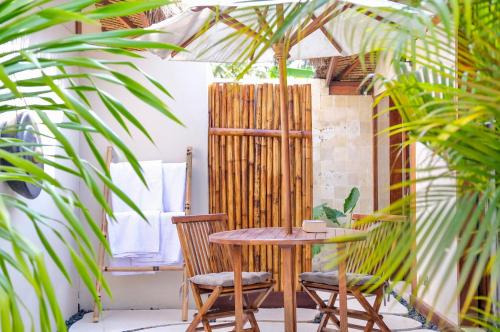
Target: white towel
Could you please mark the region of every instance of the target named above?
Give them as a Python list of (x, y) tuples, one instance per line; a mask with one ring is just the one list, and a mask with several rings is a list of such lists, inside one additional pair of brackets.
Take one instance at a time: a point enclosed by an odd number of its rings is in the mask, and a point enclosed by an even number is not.
[(150, 257), (141, 257), (133, 258), (131, 262), (132, 266), (143, 266), (152, 265), (156, 266), (165, 265), (177, 265), (182, 263), (183, 261), (182, 253), (176, 227), (172, 222), (172, 216), (182, 216), (186, 214), (183, 212), (169, 212), (167, 213), (161, 213), (160, 218), (160, 249), (158, 254)]
[[(163, 202), (162, 201), (162, 172), (161, 161), (144, 161), (139, 163), (143, 170), (144, 177), (148, 187), (144, 185), (129, 163), (124, 162), (120, 163), (111, 163), (110, 168), (111, 176), (114, 183), (143, 211), (162, 211)], [(131, 211), (131, 208), (113, 193), (112, 198), (113, 212), (126, 212)]]
[(114, 257), (143, 257), (144, 255), (151, 256), (158, 254), (160, 249), (160, 211), (142, 211), (148, 222), (144, 221), (136, 212), (119, 212), (115, 213), (116, 221), (108, 219), (108, 226), (109, 242), (112, 253)]
[[(160, 253), (147, 257), (137, 257), (133, 258), (111, 257), (110, 260), (110, 266), (126, 267), (141, 266), (179, 265), (183, 263), (183, 258), (179, 240), (177, 233), (176, 226), (171, 221), (172, 216), (181, 216), (185, 214), (184, 212), (174, 212), (172, 213), (162, 213), (160, 219), (160, 230), (161, 234), (160, 241)], [(143, 271), (138, 272), (113, 272), (113, 275), (118, 276), (126, 276), (146, 274), (152, 274), (157, 272)]]
[(163, 177), (163, 212), (179, 212), (184, 211), (185, 184), (186, 178), (186, 162), (182, 163), (165, 163), (162, 165)]

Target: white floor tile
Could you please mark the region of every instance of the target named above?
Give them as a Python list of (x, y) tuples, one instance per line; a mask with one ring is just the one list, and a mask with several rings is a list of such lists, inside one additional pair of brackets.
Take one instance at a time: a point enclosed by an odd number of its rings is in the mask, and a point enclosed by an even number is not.
[[(184, 331), (189, 323), (180, 321), (180, 310), (168, 309), (163, 310), (114, 310), (104, 311), (101, 320), (97, 323), (92, 323), (92, 313), (86, 314), (83, 319), (77, 322), (70, 328), (69, 332), (179, 332)], [(283, 309), (261, 309), (257, 314), (257, 318), (262, 332), (274, 332), (283, 331)], [(391, 330), (401, 330), (408, 331), (411, 329), (417, 329), (421, 324), (409, 318), (396, 315), (385, 314), (384, 319)], [(310, 322), (316, 314), (316, 310), (306, 309), (299, 309), (297, 313), (298, 327), (298, 332), (311, 332), (316, 331), (318, 325)], [(194, 311), (190, 311), (189, 317), (191, 318)], [(351, 323), (360, 323), (353, 319)], [(424, 330), (417, 330), (420, 332), (427, 332)]]

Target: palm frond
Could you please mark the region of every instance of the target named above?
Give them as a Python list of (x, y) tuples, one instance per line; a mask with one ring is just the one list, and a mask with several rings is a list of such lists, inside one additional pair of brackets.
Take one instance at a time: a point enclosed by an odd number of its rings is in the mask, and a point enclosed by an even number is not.
[[(85, 57), (87, 51), (117, 54), (132, 58), (142, 57), (139, 51), (155, 48), (183, 51), (175, 45), (140, 41), (131, 38), (155, 32), (137, 29), (67, 36), (38, 42), (35, 38), (31, 44), (23, 46), (22, 39), (45, 30), (76, 20), (97, 25), (99, 19), (139, 13), (167, 4), (168, 0), (142, 1), (124, 1), (110, 5), (95, 7), (96, 0), (73, 0), (62, 3), (51, 0), (26, 1), (22, 0), (7, 0), (0, 3), (0, 114), (7, 117), (22, 111), (29, 112), (36, 116), (41, 125), (42, 144), (30, 146), (18, 140), (6, 137), (0, 137), (0, 157), (9, 163), (0, 165), (0, 181), (24, 181), (38, 186), (62, 216), (58, 219), (40, 214), (22, 199), (11, 193), (0, 194), (0, 238), (11, 246), (0, 252), (0, 316), (2, 331), (21, 331), (37, 327), (43, 331), (55, 330), (65, 331), (66, 327), (47, 268), (47, 259), (52, 260), (68, 282), (73, 282), (49, 233), (53, 234), (68, 252), (81, 279), (96, 301), (100, 301), (93, 285), (98, 278), (109, 291), (96, 262), (91, 236), (96, 237), (109, 252), (109, 247), (98, 225), (78, 195), (53, 175), (23, 158), (29, 156), (55, 169), (81, 179), (81, 183), (93, 194), (100, 205), (112, 216), (113, 214), (102, 193), (101, 186), (103, 182), (116, 195), (142, 215), (137, 206), (113, 183), (94, 140), (99, 136), (118, 149), (143, 180), (143, 175), (137, 159), (121, 139), (91, 108), (88, 97), (94, 94), (99, 97), (108, 111), (128, 133), (129, 126), (137, 127), (146, 137), (152, 140), (140, 121), (130, 112), (119, 98), (113, 96), (96, 83), (103, 80), (110, 84), (122, 86), (132, 95), (178, 124), (182, 124), (163, 101), (172, 95), (153, 78), (128, 60), (115, 62)], [(8, 212), (12, 209), (20, 211), (22, 216), (31, 222), (40, 241), (40, 248), (34, 245), (21, 233), (17, 231)], [(18, 294), (19, 290), (11, 277), (13, 273), (19, 273), (34, 291), (38, 300), (38, 314), (31, 308), (26, 308)], [(67, 136), (68, 130), (80, 133), (89, 146), (97, 165), (83, 159)], [(124, 67), (130, 68), (158, 88), (158, 92), (151, 92), (120, 71)], [(3, 149), (22, 146), (21, 152), (15, 154)], [(21, 311), (28, 312), (31, 321), (23, 321)], [(63, 121), (54, 121), (55, 112), (63, 115)]]

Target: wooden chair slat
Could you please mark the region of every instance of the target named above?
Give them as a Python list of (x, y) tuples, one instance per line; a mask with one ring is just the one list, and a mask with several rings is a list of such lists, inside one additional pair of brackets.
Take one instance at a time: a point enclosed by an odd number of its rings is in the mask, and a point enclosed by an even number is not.
[[(192, 279), (195, 275), (232, 271), (232, 265), (228, 245), (221, 245), (209, 242), (209, 235), (227, 230), (227, 216), (223, 214), (209, 214), (211, 215), (185, 216), (172, 217), (172, 222), (176, 225), (187, 269), (188, 277)], [(208, 331), (218, 328), (231, 326), (235, 323), (225, 323), (213, 324), (209, 321), (214, 318), (213, 307), (218, 297), (234, 294), (234, 287), (229, 287), (191, 284), (198, 312), (186, 331), (191, 332), (201, 329)], [(274, 281), (243, 286), (244, 295), (255, 292), (261, 293), (253, 303), (244, 303), (244, 311), (253, 331), (259, 331), (258, 325), (254, 315), (258, 308), (274, 287)], [(234, 310), (219, 310), (216, 317), (229, 317), (234, 316)], [(201, 294), (210, 294), (207, 300), (203, 301)], [(203, 327), (197, 327), (201, 323)]]
[[(397, 239), (387, 239), (387, 234), (397, 234), (397, 228), (405, 225), (407, 218), (403, 216), (391, 215), (385, 215), (372, 218), (367, 215), (353, 214), (351, 227), (355, 229), (367, 231), (368, 235), (365, 241), (352, 242), (347, 246), (348, 254), (346, 261), (346, 267), (347, 273), (355, 273), (371, 275), (383, 275), (383, 268), (391, 248), (395, 245), (391, 242)], [(360, 328), (366, 331), (373, 331), (375, 323), (383, 332), (390, 331), (383, 319), (383, 317), (378, 314), (383, 297), (385, 284), (383, 283), (376, 288), (352, 285), (348, 284), (347, 289), (348, 293), (354, 296), (365, 311), (348, 311), (348, 316), (354, 318), (365, 320), (367, 322), (365, 326), (354, 325), (349, 327)], [(324, 331), (327, 325), (330, 320), (338, 326), (338, 320), (335, 315), (338, 311), (331, 299), (337, 297), (339, 290), (338, 286), (302, 281), (302, 285), (311, 298), (317, 303), (323, 316), (319, 326), (318, 331)], [(331, 293), (330, 301), (325, 305), (315, 291), (323, 291)], [(373, 257), (374, 248), (381, 244), (388, 247), (382, 247), (384, 254)], [(375, 300), (372, 306), (365, 298), (366, 293), (375, 295)], [(385, 280), (388, 276), (384, 276)]]

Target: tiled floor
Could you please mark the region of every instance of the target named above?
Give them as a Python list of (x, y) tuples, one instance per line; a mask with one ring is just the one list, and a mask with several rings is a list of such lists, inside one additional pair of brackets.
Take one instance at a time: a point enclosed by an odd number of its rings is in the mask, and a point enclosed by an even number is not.
[[(92, 323), (92, 313), (86, 314), (83, 319), (77, 322), (70, 328), (69, 332), (178, 332), (185, 331), (188, 323), (180, 321), (180, 311), (175, 309), (165, 309), (161, 310), (116, 310), (104, 311), (103, 316), (99, 323)], [(410, 332), (411, 331), (426, 332), (426, 330), (421, 328), (421, 324), (413, 319), (406, 317), (408, 310), (398, 302), (392, 299), (381, 308), (381, 312), (384, 316), (384, 320), (392, 331)], [(274, 332), (283, 331), (283, 309), (261, 309), (256, 315), (262, 332)], [(317, 312), (311, 309), (299, 309), (297, 314), (298, 326), (298, 332), (315, 332), (318, 326), (312, 322)], [(355, 308), (359, 307), (354, 299), (349, 299), (349, 308)], [(353, 318), (352, 323), (359, 323)], [(195, 312), (191, 311), (190, 317)]]

